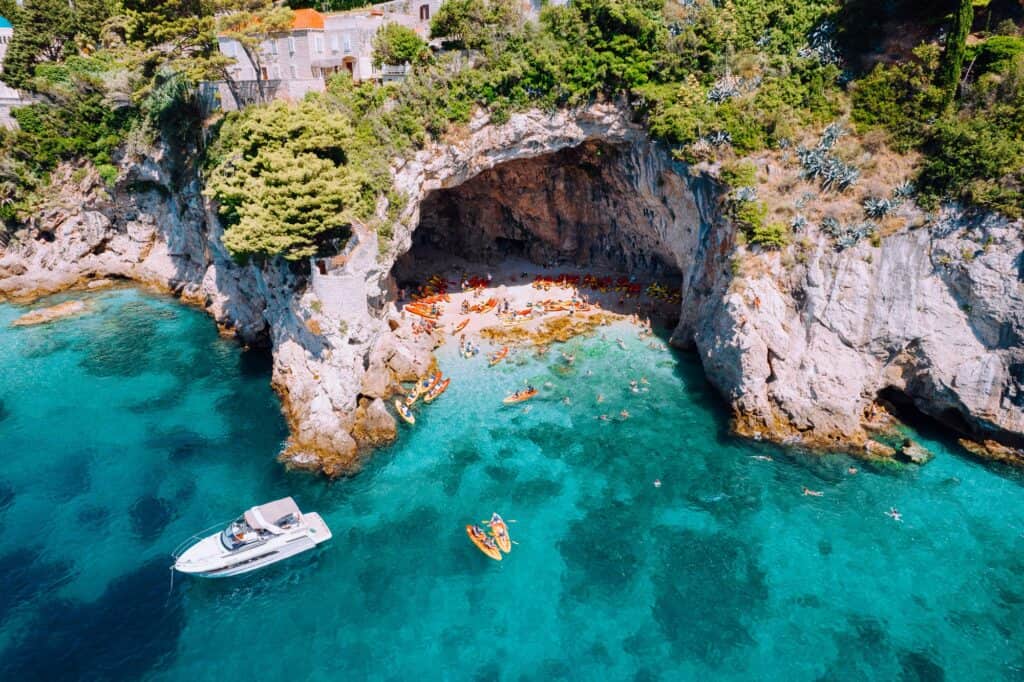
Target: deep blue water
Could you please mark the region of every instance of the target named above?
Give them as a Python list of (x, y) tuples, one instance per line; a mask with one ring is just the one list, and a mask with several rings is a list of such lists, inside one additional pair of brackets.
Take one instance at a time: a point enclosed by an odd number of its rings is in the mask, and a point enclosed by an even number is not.
[[(171, 300), (122, 289), (92, 296), (93, 314), (31, 329), (8, 326), (24, 309), (0, 305), (0, 679), (316, 680), (785, 679), (1018, 679), (1024, 677), (1024, 491), (1020, 475), (965, 460), (928, 432), (921, 437), (938, 455), (925, 467), (874, 468), (839, 456), (805, 457), (731, 438), (724, 413), (691, 357), (649, 349), (624, 326), (574, 343), (576, 368), (524, 356), (490, 370), (483, 359), (440, 358), (453, 386), (355, 479), (333, 482), (283, 471), (274, 459), (286, 434), (264, 358), (219, 338), (210, 319)], [(319, 550), (247, 577), (215, 581), (177, 577), (170, 591), (168, 552), (181, 540), (252, 505), (288, 494), (325, 517), (335, 538)], [(462, 527), (494, 511), (512, 520), (513, 551), (501, 564), (488, 560), (468, 543)], [(528, 380), (545, 389), (527, 409), (502, 407), (499, 398)], [(627, 381), (645, 376), (649, 392), (633, 394)], [(624, 409), (632, 414), (626, 422), (597, 420)], [(883, 514), (894, 504), (905, 514), (901, 524)], [(822, 499), (801, 496), (804, 485), (824, 492)]]

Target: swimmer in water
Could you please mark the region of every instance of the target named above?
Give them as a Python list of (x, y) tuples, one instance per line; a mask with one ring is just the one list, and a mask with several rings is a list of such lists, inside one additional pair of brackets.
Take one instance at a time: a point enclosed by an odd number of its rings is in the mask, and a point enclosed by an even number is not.
[(803, 489), (803, 496), (823, 497), (823, 491), (815, 491), (805, 487)]
[(889, 511), (885, 514), (894, 520), (898, 522), (902, 522), (902, 515), (895, 507), (891, 507)]
[(755, 455), (750, 458), (760, 461), (764, 461), (769, 462), (774, 461), (771, 456), (763, 455)]
[(620, 418), (624, 420), (628, 419), (630, 417), (630, 413), (625, 409), (623, 409), (619, 414)]
[(660, 479), (655, 479), (653, 483), (654, 487), (656, 488), (660, 488), (662, 483), (661, 483)]
[(568, 395), (561, 401), (566, 405), (571, 405), (571, 399)]
[(649, 381), (645, 378), (647, 377), (641, 377), (640, 381), (639, 383), (643, 385), (648, 385), (649, 383)]
[(603, 394), (598, 394), (597, 399), (597, 403), (599, 403), (599, 404), (604, 402), (604, 398)]
[(608, 421), (609, 419), (608, 415), (606, 414), (602, 414), (597, 417), (597, 418), (602, 421)]
[(858, 469), (855, 467), (852, 466), (848, 467), (847, 472), (850, 475), (855, 475), (858, 473)]

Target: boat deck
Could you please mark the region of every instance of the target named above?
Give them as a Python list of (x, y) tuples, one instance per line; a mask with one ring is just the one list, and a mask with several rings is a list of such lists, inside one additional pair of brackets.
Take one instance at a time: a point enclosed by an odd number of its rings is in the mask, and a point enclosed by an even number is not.
[(332, 533), (320, 515), (317, 512), (303, 513), (303, 519), (306, 525), (315, 531), (313, 538), (317, 545), (332, 538)]

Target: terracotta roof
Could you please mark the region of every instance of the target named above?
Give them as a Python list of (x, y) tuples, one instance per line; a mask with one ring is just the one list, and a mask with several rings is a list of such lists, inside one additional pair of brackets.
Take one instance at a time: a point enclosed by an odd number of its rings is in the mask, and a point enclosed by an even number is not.
[(314, 9), (298, 9), (294, 11), (294, 17), (292, 25), (292, 30), (311, 29), (324, 29), (324, 20), (322, 15)]

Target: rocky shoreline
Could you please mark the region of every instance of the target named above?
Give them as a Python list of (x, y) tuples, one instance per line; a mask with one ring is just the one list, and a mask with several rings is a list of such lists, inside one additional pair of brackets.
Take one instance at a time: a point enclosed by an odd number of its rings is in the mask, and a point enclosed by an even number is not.
[[(837, 251), (823, 235), (808, 231), (794, 261), (792, 253), (758, 252), (737, 244), (736, 229), (719, 214), (720, 189), (708, 175), (694, 174), (646, 136), (622, 107), (600, 104), (572, 112), (515, 114), (502, 126), (477, 117), (461, 135), (433, 145), (395, 167), (396, 188), (409, 199), (385, 244), (374, 232), (357, 226), (353, 246), (329, 278), (338, 286), (326, 301), (305, 267), (276, 260), (240, 266), (224, 249), (215, 210), (204, 197), (197, 170), (175, 168), (166, 149), (120, 160), (121, 176), (112, 189), (93, 171), (63, 167), (54, 178), (54, 197), (0, 252), (0, 297), (18, 303), (115, 277), (153, 286), (209, 311), (221, 330), (247, 344), (269, 344), (273, 354), (273, 381), (292, 432), (281, 458), (289, 464), (335, 476), (356, 472), (363, 454), (394, 439), (397, 429), (384, 400), (432, 368), (432, 343), (403, 332), (395, 302), (394, 266), (416, 248), (415, 231), (434, 239), (433, 246), (493, 257), (504, 249), (521, 248), (535, 261), (557, 258), (651, 272), (673, 271), (681, 281), (684, 294), (672, 343), (698, 352), (709, 379), (733, 408), (737, 433), (788, 444), (866, 453), (880, 396), (891, 395), (964, 436), (979, 456), (1024, 463), (1024, 292), (1022, 224), (945, 209), (927, 229), (907, 227), (878, 242)], [(464, 223), (487, 226), (473, 235), (453, 232), (434, 202), (457, 206)], [(519, 183), (529, 190), (496, 193)]]

